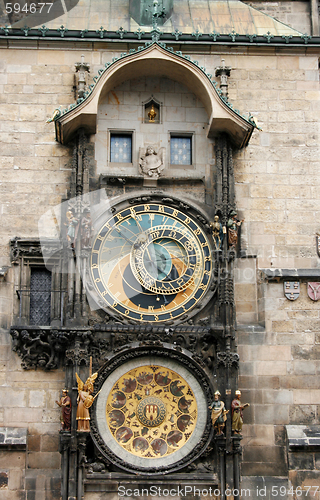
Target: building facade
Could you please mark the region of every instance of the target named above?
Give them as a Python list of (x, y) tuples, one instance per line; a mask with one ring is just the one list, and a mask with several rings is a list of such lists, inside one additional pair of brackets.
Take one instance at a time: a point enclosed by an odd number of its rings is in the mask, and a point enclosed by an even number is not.
[[(264, 498), (320, 498), (319, 483), (319, 324), (319, 148), (319, 16), (317, 2), (166, 1), (149, 3), (144, 1), (102, 2), (84, 0), (73, 4), (53, 2), (53, 13), (2, 9), (1, 49), (1, 249), (0, 260), (1, 333), (0, 486), (6, 499), (54, 498), (96, 500), (135, 496), (164, 496), (167, 490), (172, 497)], [(243, 428), (235, 417), (238, 398), (251, 405), (243, 410)]]

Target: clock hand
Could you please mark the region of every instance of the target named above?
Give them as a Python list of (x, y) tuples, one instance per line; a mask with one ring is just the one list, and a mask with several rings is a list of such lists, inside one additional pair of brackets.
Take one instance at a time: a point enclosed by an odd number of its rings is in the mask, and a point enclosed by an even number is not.
[(121, 236), (122, 237), (127, 241), (132, 244), (133, 242), (132, 240), (127, 237), (119, 230), (119, 232), (116, 228), (116, 230)]
[(141, 233), (145, 233), (145, 232), (139, 222), (134, 215), (131, 215), (134, 220), (135, 220), (137, 225), (139, 228)]

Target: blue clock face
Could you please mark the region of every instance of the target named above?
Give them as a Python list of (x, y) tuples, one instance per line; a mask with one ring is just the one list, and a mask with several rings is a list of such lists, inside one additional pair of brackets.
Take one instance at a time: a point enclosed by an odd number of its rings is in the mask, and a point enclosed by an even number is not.
[(90, 264), (92, 278), (96, 291), (100, 297), (99, 303), (128, 318), (140, 322), (159, 322), (175, 320), (192, 310), (208, 291), (213, 273), (211, 244), (208, 237), (196, 221), (183, 212), (160, 203), (134, 205), (120, 211), (109, 219), (100, 229), (93, 245)]

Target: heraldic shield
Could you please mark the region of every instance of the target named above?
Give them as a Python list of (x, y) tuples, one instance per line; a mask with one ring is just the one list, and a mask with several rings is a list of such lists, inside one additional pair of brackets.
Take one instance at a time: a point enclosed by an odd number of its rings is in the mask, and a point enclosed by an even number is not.
[(316, 301), (318, 301), (320, 298), (320, 282), (308, 282), (307, 286), (307, 290), (308, 296), (311, 300)]
[(293, 301), (297, 299), (299, 297), (300, 291), (300, 282), (298, 281), (285, 281), (284, 284), (284, 291), (285, 297), (289, 300)]

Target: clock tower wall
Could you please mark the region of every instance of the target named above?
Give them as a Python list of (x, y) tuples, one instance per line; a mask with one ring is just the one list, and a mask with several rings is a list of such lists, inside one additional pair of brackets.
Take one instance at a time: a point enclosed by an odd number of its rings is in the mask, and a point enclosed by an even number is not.
[[(165, 178), (174, 178), (181, 181), (180, 186), (175, 185), (174, 190), (202, 202), (205, 202), (205, 179), (210, 179), (210, 166), (214, 161), (214, 139), (207, 137), (208, 114), (204, 105), (198, 97), (182, 84), (166, 77), (143, 76), (126, 81), (112, 90), (99, 101), (97, 124), (97, 133), (94, 137), (97, 175), (106, 176), (125, 176), (128, 189), (131, 181), (142, 174), (140, 163), (147, 147), (152, 146), (155, 151), (155, 156), (161, 156), (162, 165), (159, 182), (165, 183)], [(147, 115), (149, 101), (156, 102), (156, 115), (153, 122)], [(192, 190), (185, 179), (194, 180)], [(165, 189), (172, 189), (172, 183), (167, 183)], [(108, 193), (114, 196), (114, 190)], [(116, 194), (122, 194), (120, 189)]]

